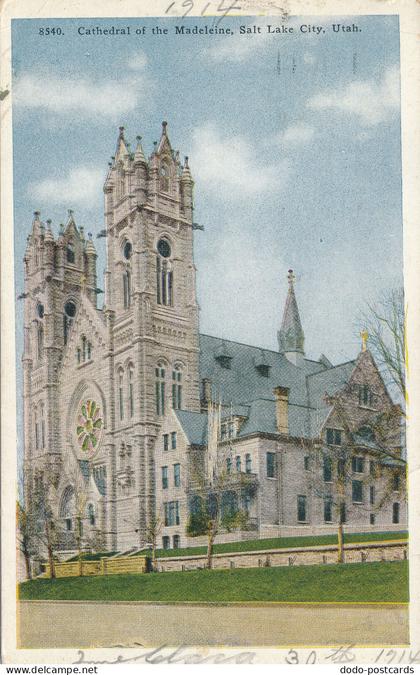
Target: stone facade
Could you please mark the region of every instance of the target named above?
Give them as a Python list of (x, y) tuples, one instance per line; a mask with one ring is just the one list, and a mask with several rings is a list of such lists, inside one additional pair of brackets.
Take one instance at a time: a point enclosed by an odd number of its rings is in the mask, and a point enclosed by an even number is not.
[[(352, 468), (360, 470), (358, 494), (352, 492), (355, 475), (345, 482), (346, 522), (348, 529), (405, 529), (406, 517), (404, 463), (395, 456), (402, 443), (395, 441), (395, 420), (378, 434), (378, 415), (395, 409), (369, 352), (363, 350), (355, 362), (334, 367), (323, 356), (318, 363), (304, 358), (304, 333), (300, 322), (292, 272), (282, 325), (279, 332), (279, 353), (199, 335), (193, 252), (193, 184), (187, 157), (182, 164), (172, 149), (164, 122), (161, 137), (149, 159), (145, 158), (139, 137), (134, 154), (120, 129), (116, 151), (104, 183), (107, 256), (104, 308), (97, 308), (96, 252), (92, 237), (76, 226), (72, 211), (56, 239), (36, 211), (24, 258), (25, 279), (24, 346), (23, 362), (24, 398), (25, 493), (28, 505), (41, 485), (60, 530), (61, 548), (74, 549), (76, 517), (80, 504), (80, 480), (83, 486), (83, 537), (87, 545), (101, 535), (105, 549), (122, 550), (146, 546), (156, 514), (162, 521), (158, 544), (168, 546), (202, 543), (185, 534), (191, 506), (191, 456), (196, 452), (203, 458), (206, 450), (207, 407), (213, 391), (222, 392), (222, 444), (231, 451), (230, 483), (248, 517), (247, 527), (241, 532), (220, 532), (219, 541), (332, 530), (337, 524), (337, 465), (340, 446), (364, 459)], [(331, 479), (318, 487), (322, 470), (319, 461), (327, 446), (333, 454)], [(342, 433), (340, 443), (331, 444), (327, 429)], [(331, 523), (324, 506), (331, 495)], [(251, 488), (247, 497), (240, 490), (245, 481)], [(375, 461), (375, 471), (369, 472), (369, 460)], [(392, 448), (391, 458), (383, 449)], [(396, 490), (387, 488), (391, 479)]]

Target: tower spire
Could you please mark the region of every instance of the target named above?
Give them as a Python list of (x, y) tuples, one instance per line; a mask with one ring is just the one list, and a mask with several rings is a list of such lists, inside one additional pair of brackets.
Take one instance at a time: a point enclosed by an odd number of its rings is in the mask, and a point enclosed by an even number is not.
[(298, 366), (302, 364), (304, 353), (304, 333), (302, 327), (294, 288), (295, 276), (292, 269), (288, 269), (288, 291), (280, 330), (278, 334), (279, 349), (280, 353), (284, 354), (288, 360)]

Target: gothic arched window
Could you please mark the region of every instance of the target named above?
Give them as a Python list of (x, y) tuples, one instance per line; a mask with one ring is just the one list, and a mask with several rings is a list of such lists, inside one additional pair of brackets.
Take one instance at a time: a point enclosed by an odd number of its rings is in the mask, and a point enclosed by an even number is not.
[(119, 368), (118, 375), (118, 394), (119, 410), (119, 414), (120, 420), (124, 420), (124, 394), (123, 383), (124, 379), (123, 370)]
[(157, 258), (156, 272), (157, 290), (157, 303), (162, 305), (173, 306), (173, 274), (170, 261), (168, 259), (171, 255), (171, 248), (169, 242), (165, 239), (160, 239), (157, 246), (158, 253)]
[(165, 415), (165, 369), (163, 364), (159, 363), (155, 369), (155, 389), (156, 407), (156, 411), (157, 415)]
[(74, 247), (72, 243), (73, 242), (68, 242), (66, 249), (66, 258), (68, 263), (74, 264), (75, 262), (75, 254)]
[(165, 192), (169, 192), (170, 180), (169, 181), (170, 175), (170, 173), (167, 165), (166, 164), (162, 164), (160, 168), (160, 189)]
[(73, 519), (75, 510), (74, 505), (74, 491), (73, 487), (69, 485), (65, 489), (62, 496), (60, 504), (60, 508), (59, 512), (60, 516), (65, 522), (65, 527), (67, 531), (73, 531)]
[(123, 299), (124, 309), (128, 309), (131, 304), (131, 274), (129, 270), (125, 270), (123, 274)]
[(134, 375), (133, 366), (130, 364), (128, 368), (128, 387), (129, 409), (129, 416), (133, 418), (134, 412)]
[(70, 300), (65, 303), (64, 307), (63, 322), (63, 328), (64, 344), (67, 344), (69, 334), (76, 312), (76, 307), (75, 303), (71, 300)]
[(176, 365), (172, 372), (172, 403), (174, 409), (182, 409), (182, 373), (180, 365)]

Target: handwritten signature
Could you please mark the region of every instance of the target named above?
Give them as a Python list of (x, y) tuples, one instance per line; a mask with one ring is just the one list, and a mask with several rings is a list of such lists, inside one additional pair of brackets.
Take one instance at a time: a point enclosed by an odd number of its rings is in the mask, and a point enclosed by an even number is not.
[[(221, 652), (206, 656), (194, 651), (188, 651), (188, 646), (184, 645), (174, 648), (167, 645), (162, 645), (150, 651), (126, 657), (119, 653), (113, 660), (87, 660), (84, 650), (78, 650), (78, 660), (74, 661), (73, 665), (85, 663), (90, 664), (102, 665), (107, 664), (136, 663), (143, 661), (150, 664), (175, 663), (193, 664), (210, 663), (220, 664), (224, 663), (241, 664), (252, 664), (254, 660), (256, 653), (251, 651), (239, 652), (232, 654), (228, 654)], [(135, 643), (135, 646), (142, 647), (141, 643)]]

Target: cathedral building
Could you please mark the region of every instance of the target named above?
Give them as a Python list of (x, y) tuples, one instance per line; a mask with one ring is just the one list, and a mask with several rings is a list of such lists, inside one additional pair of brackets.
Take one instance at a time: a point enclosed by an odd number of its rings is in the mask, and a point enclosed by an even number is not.
[(334, 367), (324, 355), (316, 362), (305, 357), (303, 332), (295, 293), (293, 272), (289, 272), (287, 297), (276, 352), (199, 333), (193, 252), (193, 181), (187, 156), (182, 163), (172, 148), (164, 121), (161, 137), (147, 160), (139, 136), (133, 153), (120, 128), (116, 151), (104, 182), (106, 255), (104, 308), (98, 308), (97, 255), (92, 237), (77, 226), (71, 210), (56, 239), (49, 220), (44, 224), (36, 211), (24, 258), (25, 288), (23, 375), (24, 379), (24, 447), (25, 499), (30, 508), (41, 491), (59, 534), (60, 549), (74, 550), (77, 531), (88, 545), (99, 536), (105, 549), (118, 552), (148, 545), (151, 525), (159, 520), (158, 546), (168, 548), (203, 543), (188, 534), (188, 522), (201, 497), (195, 489), (191, 466), (197, 461), (205, 462), (208, 430), (208, 409), (217, 403), (221, 417), (220, 447), (225, 449), (226, 508), (240, 509), (247, 515), (241, 530), (221, 531), (217, 540), (334, 532), (339, 520), (348, 531), (399, 530), (406, 528), (405, 465), (400, 418), (364, 339), (358, 358)]

